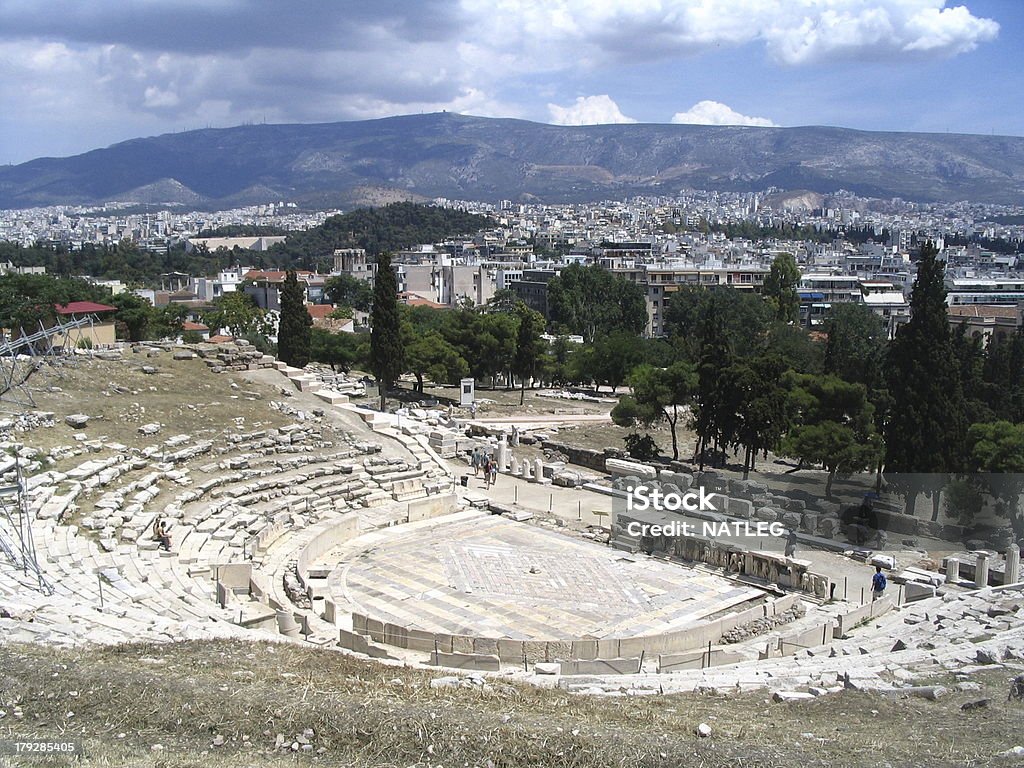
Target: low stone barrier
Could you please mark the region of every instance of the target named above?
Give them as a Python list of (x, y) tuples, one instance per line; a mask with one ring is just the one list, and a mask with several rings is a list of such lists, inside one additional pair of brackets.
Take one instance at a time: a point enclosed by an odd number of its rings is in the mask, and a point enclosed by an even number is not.
[(610, 659), (574, 660), (560, 661), (560, 675), (592, 675), (615, 674), (637, 674), (640, 670), (641, 658), (611, 658)]
[(709, 644), (719, 644), (724, 633), (734, 628), (760, 619), (785, 613), (799, 601), (799, 594), (788, 594), (722, 617), (677, 631), (632, 637), (519, 640), (507, 638), (494, 638), (431, 632), (380, 621), (359, 613), (351, 613), (353, 633), (363, 636), (370, 642), (430, 653), (496, 656), (502, 663), (513, 664), (558, 663), (572, 661), (603, 661), (657, 654), (666, 655), (705, 650)]
[(495, 655), (431, 652), (429, 663), (433, 666), (441, 666), (455, 669), (500, 672), (500, 659)]
[(658, 656), (658, 673), (666, 673), (691, 669), (702, 669), (707, 667), (738, 663), (744, 661), (744, 657), (725, 648), (712, 646), (710, 650), (690, 651), (678, 654), (664, 654)]
[(791, 655), (806, 649), (830, 645), (834, 637), (834, 622), (830, 620), (821, 624), (778, 638), (778, 648), (780, 655)]
[(893, 608), (893, 598), (889, 596), (860, 606), (847, 613), (837, 616), (837, 622), (834, 629), (834, 637), (839, 638), (845, 637), (852, 628), (863, 622), (886, 613)]
[(408, 522), (412, 522), (446, 515), (452, 512), (457, 502), (457, 495), (453, 493), (440, 496), (429, 496), (425, 498), (408, 502)]

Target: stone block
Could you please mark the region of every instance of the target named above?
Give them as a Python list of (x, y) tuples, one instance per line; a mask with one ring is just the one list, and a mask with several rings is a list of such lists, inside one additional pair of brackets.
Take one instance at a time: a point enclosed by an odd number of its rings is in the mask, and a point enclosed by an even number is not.
[(598, 641), (593, 639), (574, 640), (571, 644), (571, 648), (570, 657), (574, 659), (584, 659), (588, 660), (597, 658), (598, 654)]
[(730, 515), (744, 519), (750, 519), (753, 514), (753, 506), (750, 501), (742, 498), (729, 497), (728, 499), (726, 512)]
[(441, 652), (437, 653), (432, 652), (430, 656), (430, 664), (434, 666), (441, 666), (456, 669), (496, 672), (500, 671), (500, 659), (496, 656), (479, 654), (445, 653)]
[(653, 467), (635, 462), (618, 459), (612, 459), (610, 458), (605, 461), (606, 471), (613, 476), (638, 478), (643, 481), (657, 480), (657, 470)]
[(562, 675), (593, 675), (616, 674), (634, 674), (638, 672), (640, 665), (640, 658), (615, 658), (612, 659), (578, 660), (560, 661), (560, 670)]
[(936, 587), (930, 584), (925, 584), (917, 582), (907, 582), (904, 586), (903, 598), (906, 603), (924, 599), (931, 598), (936, 596)]

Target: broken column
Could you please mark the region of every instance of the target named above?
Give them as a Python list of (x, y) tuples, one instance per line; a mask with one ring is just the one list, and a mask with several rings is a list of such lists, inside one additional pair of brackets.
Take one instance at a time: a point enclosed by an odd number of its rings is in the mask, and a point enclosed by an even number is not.
[(539, 458), (534, 461), (534, 482), (540, 483), (543, 482), (544, 477), (543, 466), (543, 461)]
[(1016, 543), (1012, 543), (1009, 548), (1006, 554), (1004, 577), (1004, 584), (1013, 584), (1020, 581), (1020, 548)]
[(987, 553), (982, 552), (977, 555), (975, 578), (975, 585), (979, 588), (984, 588), (988, 586), (989, 562), (989, 557)]
[(960, 575), (959, 571), (960, 563), (959, 559), (950, 557), (946, 560), (946, 583), (956, 583), (960, 580)]
[(502, 435), (499, 440), (496, 453), (496, 459), (498, 467), (498, 471), (504, 473), (508, 472), (509, 468), (509, 449), (504, 435)]

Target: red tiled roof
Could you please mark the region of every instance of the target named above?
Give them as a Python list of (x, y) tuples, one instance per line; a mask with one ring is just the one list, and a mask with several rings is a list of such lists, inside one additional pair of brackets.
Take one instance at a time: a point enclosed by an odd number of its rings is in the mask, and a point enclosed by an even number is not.
[(57, 304), (55, 308), (58, 314), (64, 315), (79, 314), (86, 314), (116, 311), (116, 307), (106, 305), (88, 301), (79, 301), (77, 302), (72, 302), (64, 306)]
[(447, 305), (429, 300), (410, 292), (401, 292), (398, 297), (401, 303), (411, 306), (418, 306), (429, 307), (439, 309), (446, 309), (451, 308)]
[(224, 335), (215, 335), (210, 337), (207, 341), (211, 343), (224, 343), (233, 341), (235, 339), (233, 337)]
[(953, 316), (982, 318), (987, 317), (994, 317), (1016, 318), (1019, 310), (1015, 307), (992, 305), (953, 305), (948, 308), (948, 313)]
[(332, 305), (328, 304), (318, 305), (307, 304), (306, 307), (309, 314), (314, 320), (327, 318), (336, 308)]
[(189, 321), (184, 321), (182, 324), (182, 331), (207, 331), (210, 329), (205, 324)]

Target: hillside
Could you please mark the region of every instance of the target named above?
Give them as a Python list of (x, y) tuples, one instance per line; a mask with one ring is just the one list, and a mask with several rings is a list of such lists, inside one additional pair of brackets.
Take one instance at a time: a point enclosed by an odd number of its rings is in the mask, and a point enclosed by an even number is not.
[(867, 195), (922, 200), (1024, 203), (1024, 137), (868, 132), (826, 127), (773, 128), (642, 124), (570, 127), (444, 113), (326, 124), (257, 125), (201, 130), (136, 139), (68, 158), (43, 158), (0, 169), (0, 208), (120, 200), (214, 206), (284, 198), (316, 204), (348, 204), (369, 195), (383, 200), (442, 197), (496, 201), (500, 199), (559, 201), (598, 199), (633, 194), (674, 194), (684, 187), (748, 192), (774, 187), (824, 193), (845, 189)]
[[(0, 645), (5, 684), (0, 691), (0, 735), (7, 740), (28, 737), (79, 741), (85, 748), (81, 766), (207, 766), (214, 768), (285, 765), (376, 766), (545, 766), (661, 768), (679, 766), (772, 768), (776, 767), (837, 768), (872, 765), (926, 765), (934, 768), (1014, 762), (998, 756), (1019, 744), (1020, 704), (1006, 703), (1007, 670), (998, 668), (972, 676), (981, 689), (933, 700), (898, 698), (851, 690), (802, 702), (772, 703), (763, 692), (616, 698), (583, 696), (528, 687), (493, 678), (463, 678), (462, 687), (452, 674), (383, 665), (297, 644), (200, 641), (160, 645), (142, 644), (61, 650), (37, 644)], [(711, 725), (711, 737), (701, 739), (693, 733), (700, 722)], [(961, 712), (961, 705), (984, 697), (991, 704)]]

